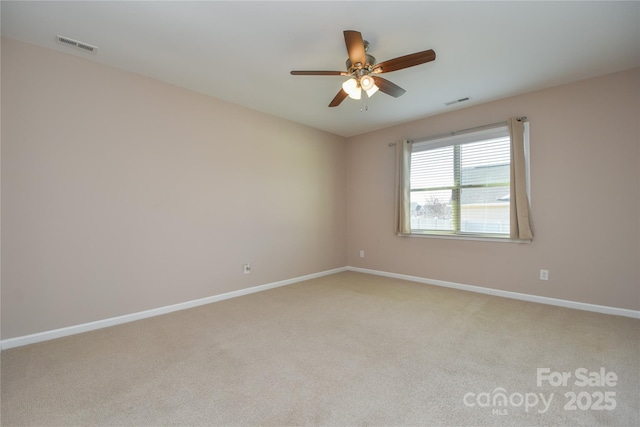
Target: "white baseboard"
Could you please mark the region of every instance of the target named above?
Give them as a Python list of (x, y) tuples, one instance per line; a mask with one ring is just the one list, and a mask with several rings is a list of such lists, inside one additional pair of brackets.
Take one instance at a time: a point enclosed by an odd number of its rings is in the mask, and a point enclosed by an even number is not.
[(640, 311), (598, 305), (546, 297), (494, 289), (477, 286), (461, 284), (456, 283), (401, 274), (348, 266), (346, 270), (357, 272), (411, 281), (426, 284), (451, 288), (467, 291), (532, 302), (594, 312), (640, 319)]
[(104, 328), (199, 306), (292, 284), (337, 273), (345, 271), (351, 271), (405, 280), (432, 285), (526, 301), (588, 311), (640, 319), (640, 311), (591, 304), (494, 289), (457, 283), (362, 268), (349, 266), (312, 274), (235, 291), (144, 311), (63, 328), (8, 339), (0, 341), (0, 349), (7, 349)]
[(81, 333), (117, 325), (182, 310), (262, 291), (292, 284), (341, 272), (346, 271), (347, 267), (343, 267), (317, 273), (257, 286), (199, 299), (139, 312), (77, 325), (8, 339), (0, 341), (0, 349), (3, 350)]

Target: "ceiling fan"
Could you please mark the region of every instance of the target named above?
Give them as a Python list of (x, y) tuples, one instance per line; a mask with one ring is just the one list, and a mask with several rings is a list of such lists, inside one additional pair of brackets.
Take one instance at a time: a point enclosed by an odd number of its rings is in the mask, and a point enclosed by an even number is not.
[(363, 39), (360, 32), (351, 30), (345, 30), (344, 35), (347, 51), (349, 57), (346, 62), (347, 71), (290, 71), (291, 75), (344, 76), (352, 77), (342, 84), (342, 88), (330, 103), (328, 107), (336, 107), (348, 96), (354, 99), (360, 99), (363, 89), (370, 98), (377, 90), (397, 98), (407, 92), (395, 84), (377, 75), (378, 74), (391, 72), (418, 65), (435, 60), (436, 54), (432, 49), (407, 55), (377, 63), (375, 58), (367, 53), (369, 43)]

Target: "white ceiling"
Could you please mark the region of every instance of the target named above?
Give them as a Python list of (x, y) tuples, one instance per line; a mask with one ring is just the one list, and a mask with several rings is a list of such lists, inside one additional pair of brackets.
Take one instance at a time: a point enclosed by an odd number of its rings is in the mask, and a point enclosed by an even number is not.
[[(133, 2), (1, 2), (1, 34), (151, 77), (221, 99), (347, 137), (471, 105), (640, 66), (640, 2), (485, 2), (429, 1), (273, 2), (269, 1)], [(345, 78), (337, 76), (290, 76), (289, 70), (345, 70), (346, 51), (343, 33), (347, 29), (360, 31), (370, 43), (369, 53), (381, 61), (432, 48), (437, 54), (436, 61), (383, 75), (408, 91), (397, 99), (382, 93), (357, 101), (347, 99), (337, 108), (327, 108)], [(96, 55), (81, 52), (55, 42), (58, 34), (99, 47)], [(468, 102), (446, 107), (444, 103), (469, 96)]]

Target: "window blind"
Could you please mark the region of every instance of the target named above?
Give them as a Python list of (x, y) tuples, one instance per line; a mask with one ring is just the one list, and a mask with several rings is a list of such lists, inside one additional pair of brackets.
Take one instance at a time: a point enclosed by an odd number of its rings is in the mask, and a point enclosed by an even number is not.
[(509, 235), (510, 173), (510, 140), (508, 128), (504, 125), (475, 131), (443, 136), (413, 143), (411, 155), (410, 182), (411, 232), (443, 232), (459, 234)]

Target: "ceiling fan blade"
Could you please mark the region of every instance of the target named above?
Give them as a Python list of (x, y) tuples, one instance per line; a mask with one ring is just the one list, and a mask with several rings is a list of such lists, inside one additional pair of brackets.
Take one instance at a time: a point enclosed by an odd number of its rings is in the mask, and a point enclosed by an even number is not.
[(432, 49), (411, 54), (385, 61), (374, 66), (374, 73), (386, 73), (418, 65), (435, 60), (436, 56), (435, 52)]
[(343, 89), (341, 89), (331, 102), (328, 107), (335, 107), (339, 105), (348, 95)]
[(291, 71), (290, 74), (293, 75), (316, 75), (320, 76), (320, 75), (324, 76), (337, 75), (347, 75), (347, 73), (346, 72), (336, 71)]
[(387, 80), (383, 78), (376, 76), (371, 76), (374, 80), (376, 85), (379, 89), (381, 91), (396, 98), (404, 94), (406, 90)]
[(352, 65), (359, 63), (363, 65), (366, 63), (366, 56), (364, 44), (361, 33), (357, 31), (345, 30), (344, 35), (348, 55)]

